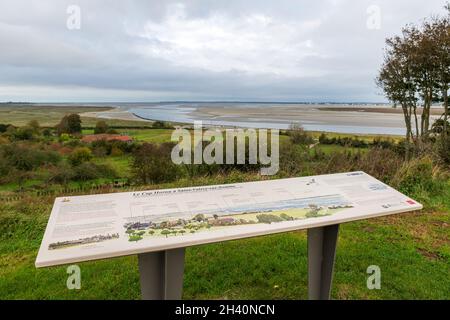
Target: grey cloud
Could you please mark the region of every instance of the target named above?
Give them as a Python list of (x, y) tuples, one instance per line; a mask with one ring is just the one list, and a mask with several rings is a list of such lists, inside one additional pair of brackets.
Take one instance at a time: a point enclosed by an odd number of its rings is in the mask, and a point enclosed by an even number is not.
[[(422, 1), (355, 0), (301, 1), (288, 0), (276, 1), (174, 1), (38, 0), (1, 0), (0, 12), (0, 100), (44, 100), (48, 101), (101, 99), (116, 90), (114, 97), (137, 100), (217, 100), (348, 101), (383, 101), (374, 85), (374, 78), (382, 58), (384, 39), (400, 32), (402, 26), (410, 22), (416, 22), (429, 14), (442, 12), (443, 0), (428, 1), (425, 11)], [(66, 29), (67, 5), (78, 4), (82, 11), (82, 29), (75, 31)], [(372, 4), (379, 5), (382, 15), (380, 31), (366, 29), (366, 8)], [(178, 3), (183, 3), (182, 16), (169, 20)], [(150, 34), (143, 35), (150, 24)], [(248, 17), (257, 19), (249, 22)]]

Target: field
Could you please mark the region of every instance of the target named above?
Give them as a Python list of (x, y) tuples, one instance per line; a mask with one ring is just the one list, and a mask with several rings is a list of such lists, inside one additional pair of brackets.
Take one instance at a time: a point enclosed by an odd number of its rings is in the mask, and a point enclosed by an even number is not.
[[(67, 106), (55, 106), (51, 105), (47, 106), (41, 106), (30, 104), (0, 104), (0, 115), (1, 123), (14, 125), (15, 126), (23, 126), (27, 124), (32, 120), (36, 120), (44, 127), (53, 127), (58, 124), (62, 117), (68, 114), (74, 113), (78, 113), (107, 111), (113, 109), (108, 107)], [(107, 119), (106, 122), (111, 126), (148, 126), (144, 122), (140, 122), (124, 120)], [(94, 127), (98, 119), (87, 117), (82, 117), (83, 123), (85, 127)]]
[[(436, 189), (419, 186), (410, 190), (410, 196), (423, 203), (426, 207), (423, 211), (341, 225), (332, 295), (332, 299), (450, 299), (450, 180), (442, 189)], [(0, 299), (140, 299), (137, 260), (134, 256), (79, 264), (82, 277), (82, 290), (67, 290), (67, 267), (36, 269), (34, 263), (45, 229), (55, 195), (38, 195), (36, 190), (59, 189), (58, 185), (46, 184), (45, 174), (38, 171), (33, 177), (21, 184), (11, 183), (0, 185)], [(307, 299), (307, 250), (306, 233), (301, 231), (195, 247), (187, 249), (183, 299)], [(149, 189), (195, 186), (251, 181), (264, 179), (255, 172), (232, 171), (225, 174), (212, 175), (184, 176), (172, 182), (152, 184), (140, 187)], [(35, 118), (43, 125), (54, 126), (65, 113), (67, 109), (42, 111), (25, 105), (19, 112), (0, 106), (0, 122), (21, 125)], [(172, 130), (164, 129), (142, 129), (142, 122), (119, 123), (117, 130), (121, 133), (131, 135), (136, 141), (159, 143), (170, 141)], [(106, 164), (114, 168), (120, 179), (128, 179), (131, 174), (130, 163), (133, 157), (129, 153), (92, 158), (94, 164)], [(368, 150), (337, 145), (318, 145), (310, 149), (311, 154), (319, 150), (330, 156), (339, 152), (364, 153)], [(381, 269), (381, 290), (367, 290), (367, 266), (376, 265)], [(100, 178), (83, 182), (71, 181), (64, 188), (75, 188), (85, 185), (109, 183), (108, 179)], [(94, 119), (83, 120), (84, 134), (92, 133)], [(2, 201), (2, 197), (8, 197), (12, 195), (21, 195), (19, 200)], [(359, 139), (373, 141), (376, 137), (359, 135)], [(282, 135), (282, 141), (286, 142), (289, 138)], [(354, 135), (335, 135), (342, 137), (351, 137)], [(312, 133), (316, 140), (320, 134)], [(117, 192), (123, 189), (108, 191)]]

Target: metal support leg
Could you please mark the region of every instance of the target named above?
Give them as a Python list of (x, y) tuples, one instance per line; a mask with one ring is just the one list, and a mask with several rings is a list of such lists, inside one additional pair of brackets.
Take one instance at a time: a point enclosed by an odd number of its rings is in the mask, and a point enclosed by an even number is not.
[(321, 227), (312, 229), (308, 229), (308, 291), (310, 300), (329, 300), (330, 298), (332, 280), (338, 234), (339, 225), (333, 225), (331, 226)]
[(158, 252), (148, 253), (138, 255), (140, 277), (141, 295), (143, 300), (180, 300), (182, 296), (185, 248), (177, 249)]

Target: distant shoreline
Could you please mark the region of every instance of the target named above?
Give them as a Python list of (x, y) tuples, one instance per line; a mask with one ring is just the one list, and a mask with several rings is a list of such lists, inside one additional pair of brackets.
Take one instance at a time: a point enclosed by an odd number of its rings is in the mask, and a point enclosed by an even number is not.
[[(155, 121), (163, 121), (181, 125), (191, 124), (195, 121), (202, 121), (207, 127), (235, 127), (248, 128), (287, 129), (294, 123), (299, 123), (306, 131), (343, 133), (348, 134), (404, 135), (404, 121), (401, 107), (395, 108), (389, 105), (375, 104), (371, 105), (315, 104), (265, 104), (260, 106), (256, 104), (207, 103), (153, 104), (142, 104), (132, 105), (124, 103), (123, 105), (117, 104), (102, 105), (98, 104), (61, 104), (24, 104), (22, 108), (34, 110), (39, 109), (50, 114), (53, 109), (63, 110), (67, 107), (90, 121), (107, 120), (132, 121), (151, 124)], [(4, 108), (11, 111), (10, 117), (18, 117), (23, 113), (19, 104), (0, 104), (0, 110)], [(443, 114), (443, 108), (433, 107), (431, 111), (432, 119), (437, 119)], [(422, 109), (417, 109), (419, 117)]]
[[(214, 127), (232, 127), (253, 128), (288, 129), (292, 123), (300, 123), (308, 131), (359, 134), (392, 135), (399, 136), (404, 135), (404, 121), (401, 108), (395, 109), (388, 105), (350, 105), (322, 104), (296, 105), (280, 104), (266, 105), (262, 106), (242, 104), (203, 104), (158, 105), (138, 106), (132, 108), (126, 105), (117, 107), (110, 111), (100, 112), (89, 112), (81, 115), (105, 119), (134, 120), (145, 122), (163, 121), (175, 124), (190, 124), (194, 121), (203, 121), (205, 126)], [(432, 118), (438, 118), (442, 113), (440, 109), (432, 108)]]
[[(365, 107), (325, 107), (321, 108), (318, 108), (318, 110), (325, 111), (331, 111), (354, 112), (362, 112), (375, 113), (398, 114), (403, 114), (403, 110), (399, 107), (395, 108)], [(444, 108), (431, 108), (430, 113), (432, 115), (441, 116), (444, 112)], [(423, 110), (422, 108), (417, 108), (417, 115), (421, 115)]]

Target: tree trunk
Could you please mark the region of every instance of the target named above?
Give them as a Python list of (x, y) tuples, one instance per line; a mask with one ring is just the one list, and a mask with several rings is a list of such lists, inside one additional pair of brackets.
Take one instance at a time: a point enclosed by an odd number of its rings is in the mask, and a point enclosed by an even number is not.
[(444, 115), (443, 134), (443, 138), (446, 143), (447, 138), (448, 128), (447, 130), (448, 112), (448, 88), (444, 88), (443, 94), (444, 100)]
[(406, 129), (406, 149), (405, 156), (407, 160), (410, 158), (410, 146), (412, 134), (411, 129), (411, 116), (409, 110), (408, 112), (408, 107), (406, 104), (402, 104), (402, 108), (404, 116), (405, 123)]
[(416, 133), (415, 131), (416, 140), (418, 140), (419, 136), (420, 132), (419, 134), (419, 129), (417, 113), (417, 107), (418, 106), (414, 105), (413, 110), (415, 123), (415, 127)]

